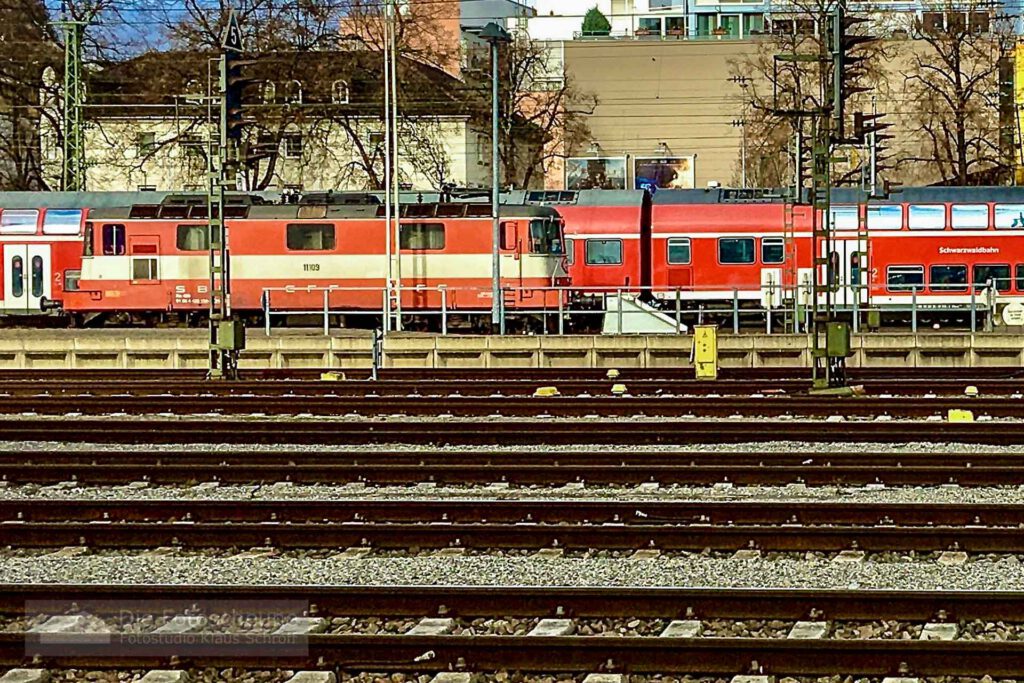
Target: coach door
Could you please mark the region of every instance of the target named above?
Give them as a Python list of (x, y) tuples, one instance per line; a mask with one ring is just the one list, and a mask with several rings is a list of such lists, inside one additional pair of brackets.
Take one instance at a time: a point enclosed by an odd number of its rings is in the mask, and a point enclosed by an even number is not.
[(32, 313), (41, 312), (43, 299), (51, 297), (51, 246), (44, 244), (4, 244), (4, 308), (9, 311), (18, 311)]
[[(831, 279), (830, 286), (833, 300), (838, 308), (853, 309), (855, 302), (858, 307), (865, 307), (868, 302), (868, 282), (867, 247), (866, 240), (859, 238), (834, 238), (831, 243), (831, 254), (826, 254), (825, 243), (820, 244), (822, 256), (827, 256), (831, 262)], [(820, 277), (824, 280), (827, 270), (823, 267), (820, 272)], [(824, 303), (824, 293), (819, 299)]]

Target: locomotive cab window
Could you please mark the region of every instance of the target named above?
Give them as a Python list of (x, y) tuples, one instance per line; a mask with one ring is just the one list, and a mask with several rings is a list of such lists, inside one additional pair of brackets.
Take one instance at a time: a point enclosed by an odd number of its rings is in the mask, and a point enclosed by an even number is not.
[(27, 210), (18, 210), (10, 209), (3, 211), (0, 215), (0, 234), (35, 234), (36, 230), (39, 211), (35, 209)]
[(754, 238), (719, 238), (718, 243), (718, 248), (719, 262), (722, 264), (751, 264), (755, 263), (755, 242)]
[(286, 241), (288, 250), (303, 251), (323, 251), (332, 250), (336, 248), (335, 226), (320, 224), (288, 224), (286, 228)]
[(209, 230), (208, 226), (202, 225), (177, 225), (176, 244), (178, 251), (209, 251)]
[(125, 226), (120, 224), (105, 224), (102, 228), (102, 251), (103, 255), (112, 255), (119, 256), (125, 254)]
[(784, 243), (784, 239), (777, 237), (767, 237), (761, 239), (761, 259), (763, 264), (781, 264), (785, 262)]
[(1010, 266), (1007, 264), (980, 264), (973, 267), (973, 275), (974, 289), (977, 291), (992, 285), (1000, 292), (1010, 291)]
[(670, 265), (690, 265), (692, 256), (691, 253), (691, 242), (690, 238), (682, 237), (672, 237), (667, 239), (667, 263)]
[(77, 235), (79, 231), (83, 212), (81, 209), (48, 209), (45, 214), (43, 224), (43, 234), (68, 235)]
[(401, 225), (400, 238), (400, 248), (410, 250), (443, 250), (446, 244), (445, 225), (440, 223), (410, 223)]
[(887, 269), (887, 286), (890, 291), (921, 291), (924, 287), (924, 266), (889, 266)]
[(984, 204), (957, 204), (952, 206), (951, 217), (951, 224), (954, 229), (988, 229), (989, 223), (988, 205)]
[(94, 254), (94, 227), (92, 222), (87, 222), (85, 226), (83, 245), (83, 257), (92, 257)]
[(559, 219), (551, 218), (547, 219), (535, 219), (530, 222), (530, 252), (535, 254), (562, 255), (563, 251), (561, 236), (561, 223)]
[(966, 291), (968, 288), (968, 269), (966, 265), (932, 265), (930, 268), (930, 276), (929, 280), (932, 290), (945, 292), (952, 291)]
[(622, 264), (622, 241), (618, 239), (609, 240), (593, 239), (587, 239), (585, 247), (585, 260), (588, 265), (618, 265)]

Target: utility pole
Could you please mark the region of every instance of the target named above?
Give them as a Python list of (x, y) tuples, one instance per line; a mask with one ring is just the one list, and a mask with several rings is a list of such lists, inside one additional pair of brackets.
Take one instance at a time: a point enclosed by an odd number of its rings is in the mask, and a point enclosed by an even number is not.
[(210, 101), (217, 100), (217, 132), (216, 145), (211, 138), (209, 163), (207, 204), (208, 208), (209, 264), (209, 379), (238, 379), (238, 355), (245, 345), (245, 325), (233, 316), (230, 297), (230, 267), (229, 232), (226, 223), (226, 189), (235, 187), (238, 164), (238, 144), (241, 136), (243, 91), (248, 82), (240, 76), (242, 68), (252, 62), (240, 59), (242, 52), (241, 32), (235, 13), (231, 11), (222, 41), (221, 54), (218, 60), (218, 95)]
[(500, 267), (500, 165), (499, 142), (499, 52), (500, 45), (511, 43), (511, 37), (507, 31), (495, 22), (489, 22), (481, 32), (479, 36), (490, 44), (492, 74), (492, 129), (491, 133), (492, 169), (492, 321), (492, 328), (497, 329), (502, 336), (505, 331), (505, 324), (503, 308)]
[(85, 92), (82, 68), (82, 43), (86, 22), (72, 19), (67, 11), (66, 5), (62, 3), (60, 20), (53, 24), (62, 32), (64, 41), (64, 73), (62, 107), (63, 142), (62, 151), (61, 188), (65, 191), (82, 191), (86, 190), (85, 165), (85, 148), (83, 110)]

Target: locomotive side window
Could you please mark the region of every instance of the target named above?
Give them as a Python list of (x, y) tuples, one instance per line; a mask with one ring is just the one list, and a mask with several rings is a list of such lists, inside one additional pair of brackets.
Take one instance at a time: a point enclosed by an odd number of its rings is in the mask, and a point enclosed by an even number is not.
[(1002, 292), (1009, 291), (1010, 287), (1010, 266), (1007, 264), (980, 264), (973, 267), (973, 275), (974, 289), (977, 291), (985, 288), (992, 284), (997, 290)]
[(960, 204), (952, 206), (951, 221), (953, 229), (988, 229), (989, 225), (988, 205), (982, 204)]
[(82, 210), (78, 209), (48, 209), (45, 214), (43, 224), (43, 234), (70, 235), (77, 235), (80, 229), (82, 214)]
[(754, 238), (719, 238), (718, 243), (718, 248), (719, 262), (722, 264), (751, 264), (755, 263), (755, 242)]
[(179, 251), (208, 251), (209, 247), (209, 236), (208, 227), (203, 225), (177, 225), (176, 246)]
[(39, 210), (34, 209), (28, 210), (11, 210), (4, 210), (0, 217), (0, 234), (36, 234), (36, 229)]
[(691, 262), (691, 242), (690, 238), (678, 237), (672, 237), (667, 240), (667, 262), (671, 265), (689, 265)]
[(81, 269), (75, 269), (73, 270), (64, 270), (64, 285), (63, 287), (65, 291), (79, 291), (79, 286), (81, 274)]
[(899, 205), (882, 205), (880, 206), (869, 206), (867, 210), (867, 225), (869, 230), (898, 230), (902, 228), (902, 207)]
[(83, 245), (83, 256), (90, 257), (94, 255), (94, 227), (92, 222), (87, 222), (85, 226)]
[(609, 240), (593, 239), (587, 239), (585, 246), (585, 260), (588, 265), (617, 265), (622, 264), (622, 241), (618, 239)]
[(926, 230), (944, 230), (946, 226), (945, 205), (910, 205), (908, 208), (908, 227), (913, 230), (921, 229)]
[(968, 270), (966, 265), (932, 265), (930, 268), (930, 276), (929, 280), (931, 288), (936, 291), (966, 291), (968, 287)]
[(500, 230), (500, 248), (506, 250), (514, 250), (516, 247), (516, 224), (507, 222), (502, 222)]
[(835, 206), (830, 209), (832, 219), (831, 223), (835, 230), (856, 230), (858, 227), (858, 206)]
[(445, 227), (443, 223), (410, 223), (401, 225), (400, 240), (401, 249), (418, 250), (444, 250), (446, 242)]
[(924, 266), (889, 266), (887, 269), (887, 286), (890, 291), (921, 291), (924, 287)]
[(785, 262), (784, 243), (784, 239), (777, 237), (767, 237), (761, 239), (761, 259), (763, 264), (781, 264)]
[(575, 240), (571, 238), (565, 238), (565, 249), (566, 263), (570, 266), (574, 264), (575, 258)]
[(158, 280), (157, 258), (132, 258), (132, 279), (137, 281), (140, 280)]
[(1024, 228), (1024, 204), (997, 204), (995, 207), (995, 227), (998, 229), (1020, 229)]
[(288, 224), (286, 228), (286, 241), (288, 250), (307, 251), (318, 251), (333, 250), (336, 246), (335, 229), (334, 225), (314, 224)]
[(125, 226), (118, 224), (105, 224), (102, 228), (103, 255), (125, 255)]

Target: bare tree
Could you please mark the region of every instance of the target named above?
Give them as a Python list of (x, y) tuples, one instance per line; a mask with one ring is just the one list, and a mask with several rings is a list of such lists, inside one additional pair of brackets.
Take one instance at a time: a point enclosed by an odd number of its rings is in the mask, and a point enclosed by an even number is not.
[(907, 173), (918, 172), (944, 183), (961, 185), (988, 184), (1005, 180), (1010, 171), (1005, 150), (1000, 148), (1000, 113), (1010, 102), (1000, 101), (1000, 69), (1012, 46), (1014, 38), (1010, 22), (992, 17), (991, 3), (980, 0), (968, 0), (967, 4), (948, 2), (930, 7), (914, 25), (915, 45), (908, 67), (902, 71), (905, 101), (915, 104), (909, 116), (909, 123), (922, 139), (920, 144), (897, 159), (897, 167)]

